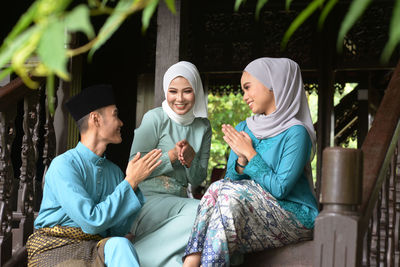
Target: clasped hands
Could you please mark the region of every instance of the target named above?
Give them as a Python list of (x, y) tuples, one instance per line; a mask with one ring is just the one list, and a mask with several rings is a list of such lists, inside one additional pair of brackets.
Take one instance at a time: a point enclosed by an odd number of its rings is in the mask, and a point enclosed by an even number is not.
[(225, 141), (235, 153), (238, 157), (238, 163), (241, 165), (246, 165), (257, 153), (253, 147), (251, 138), (248, 134), (243, 131), (239, 132), (233, 127), (228, 124), (222, 124), (222, 131), (224, 134), (223, 138)]
[(172, 163), (178, 160), (182, 163), (181, 164), (188, 168), (190, 167), (193, 160), (196, 154), (194, 150), (186, 140), (185, 139), (176, 143), (174, 148), (169, 151), (169, 157)]

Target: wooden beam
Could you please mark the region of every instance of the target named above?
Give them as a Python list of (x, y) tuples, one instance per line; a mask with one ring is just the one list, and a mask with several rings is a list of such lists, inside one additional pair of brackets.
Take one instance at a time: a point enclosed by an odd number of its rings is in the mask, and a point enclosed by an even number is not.
[(172, 14), (166, 5), (164, 1), (161, 1), (158, 8), (157, 19), (157, 31), (156, 54), (155, 80), (154, 95), (154, 107), (161, 106), (162, 101), (164, 100), (163, 84), (163, 77), (166, 70), (173, 64), (178, 62), (180, 58), (180, 43), (181, 35), (180, 37), (181, 21), (181, 0), (175, 0), (176, 14)]

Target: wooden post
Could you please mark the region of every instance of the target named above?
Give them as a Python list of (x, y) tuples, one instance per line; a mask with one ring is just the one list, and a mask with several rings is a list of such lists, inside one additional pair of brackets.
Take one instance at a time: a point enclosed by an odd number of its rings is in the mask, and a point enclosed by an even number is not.
[(336, 42), (332, 36), (336, 36), (336, 30), (334, 27), (335, 23), (330, 23), (326, 30), (320, 32), (318, 36), (318, 89), (318, 123), (316, 131), (317, 133), (317, 174), (316, 191), (318, 196), (320, 192), (321, 182), (322, 156), (323, 150), (327, 147), (332, 146), (334, 126), (334, 106), (333, 102), (334, 92), (334, 83), (333, 60), (335, 53), (334, 45)]
[(314, 233), (315, 250), (314, 255), (315, 256), (314, 267), (323, 266), (339, 267), (344, 266), (360, 266), (362, 249), (362, 238), (359, 233), (359, 224), (358, 207), (361, 203), (362, 181), (362, 151), (358, 149), (350, 149), (338, 147), (333, 147), (324, 149), (323, 156), (322, 182), (321, 185), (321, 202), (323, 205), (323, 209), (316, 219)]
[(369, 128), (369, 102), (368, 91), (369, 93), (368, 87), (364, 84), (359, 84), (357, 87), (358, 109), (358, 119), (357, 140), (357, 147), (360, 149), (367, 135)]
[(136, 101), (136, 119), (135, 128), (138, 128), (140, 126), (143, 116), (146, 112), (154, 107), (154, 100), (153, 102), (154, 96), (154, 91), (152, 90), (154, 87), (154, 75), (152, 74), (142, 74), (138, 76), (137, 98)]
[(175, 0), (176, 14), (172, 14), (166, 5), (164, 1), (161, 1), (158, 8), (157, 19), (157, 32), (156, 53), (156, 57), (154, 97), (154, 106), (156, 107), (161, 106), (162, 101), (164, 100), (163, 83), (163, 76), (166, 70), (173, 64), (178, 62), (180, 58), (180, 43), (181, 35), (180, 37), (181, 21), (181, 0)]
[[(67, 150), (75, 147), (79, 139), (79, 131), (72, 117), (67, 110), (64, 105), (67, 100), (74, 95), (78, 94), (81, 90), (82, 78), (82, 55), (69, 58), (69, 64), (68, 68), (71, 75), (71, 80), (67, 81), (59, 80), (57, 94), (57, 106), (54, 117), (54, 128), (56, 139), (56, 147), (55, 156), (63, 153)], [(75, 48), (79, 46), (78, 34), (69, 34), (70, 43), (66, 43), (65, 45), (70, 48)]]

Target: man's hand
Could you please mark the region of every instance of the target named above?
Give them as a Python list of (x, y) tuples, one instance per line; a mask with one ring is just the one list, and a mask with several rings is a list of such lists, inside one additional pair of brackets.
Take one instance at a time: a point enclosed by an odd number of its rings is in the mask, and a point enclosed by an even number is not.
[(141, 158), (140, 157), (140, 152), (138, 152), (132, 160), (128, 164), (126, 171), (125, 181), (126, 179), (135, 191), (138, 185), (138, 184), (147, 178), (152, 172), (157, 167), (161, 164), (161, 160), (159, 160), (162, 154), (161, 149), (154, 149)]
[(196, 154), (194, 150), (186, 140), (182, 140), (177, 143), (177, 145), (181, 148), (178, 156), (178, 158), (182, 165), (187, 166), (185, 167), (190, 167), (193, 160)]

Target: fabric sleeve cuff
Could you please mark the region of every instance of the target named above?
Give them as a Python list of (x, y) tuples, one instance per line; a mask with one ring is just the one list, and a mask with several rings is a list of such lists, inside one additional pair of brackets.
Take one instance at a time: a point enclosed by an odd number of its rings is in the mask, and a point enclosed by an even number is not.
[(268, 170), (269, 168), (268, 166), (259, 154), (257, 153), (248, 163), (243, 171), (243, 173), (247, 174), (249, 176), (254, 180), (256, 180), (259, 175), (260, 172), (263, 172)]
[(135, 192), (129, 183), (125, 180), (118, 185), (116, 189), (122, 191), (120, 192), (126, 196), (126, 201), (123, 202), (128, 203), (129, 203), (128, 207), (131, 209), (131, 213), (134, 213), (140, 210), (143, 204), (141, 202), (140, 198), (143, 197), (144, 202), (144, 198), (141, 192), (139, 190), (138, 193), (138, 197)]

